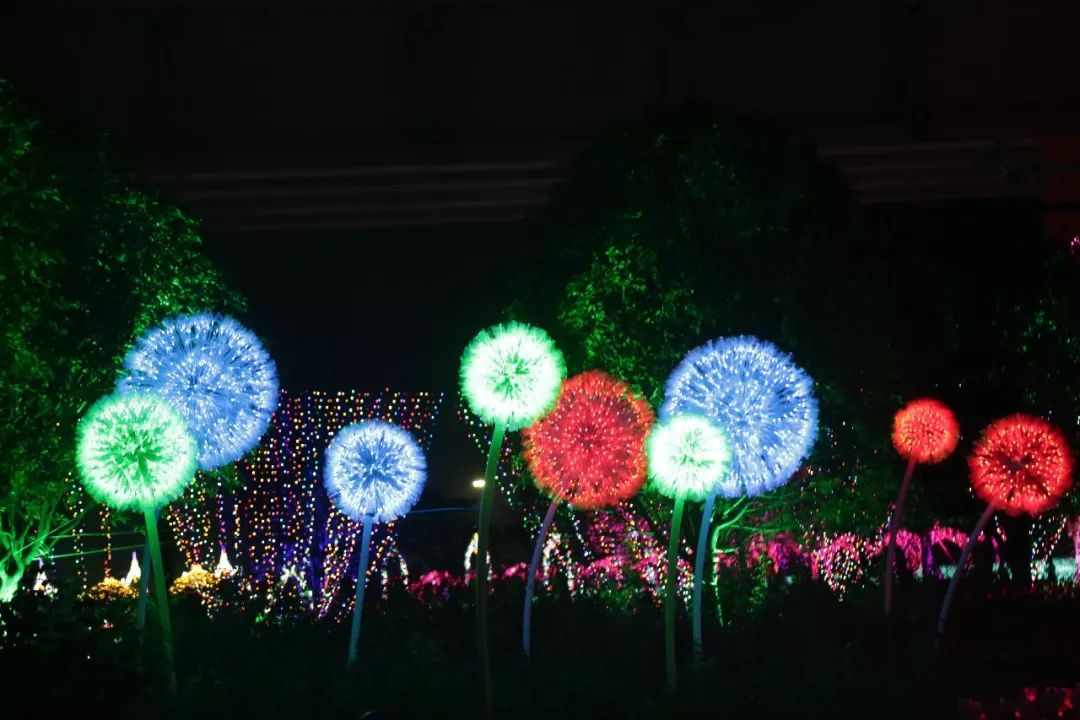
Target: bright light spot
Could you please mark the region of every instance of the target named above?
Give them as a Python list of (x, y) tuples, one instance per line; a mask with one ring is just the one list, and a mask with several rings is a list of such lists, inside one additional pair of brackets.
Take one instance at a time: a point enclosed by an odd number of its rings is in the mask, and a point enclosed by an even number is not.
[(484, 488), (485, 484), (485, 480), (482, 478), (472, 480), (471, 484), (474, 489), (480, 489)]

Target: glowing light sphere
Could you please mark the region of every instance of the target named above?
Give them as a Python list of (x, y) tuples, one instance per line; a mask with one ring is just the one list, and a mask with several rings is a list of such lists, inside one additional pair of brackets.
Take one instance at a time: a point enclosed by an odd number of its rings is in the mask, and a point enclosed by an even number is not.
[(505, 424), (509, 431), (519, 430), (531, 424), (554, 405), (566, 372), (562, 354), (548, 334), (539, 328), (511, 321), (482, 331), (469, 343), (463, 354), (461, 369), (461, 387), (472, 411), (488, 424)]
[(699, 501), (714, 493), (732, 470), (732, 448), (724, 431), (707, 417), (693, 414), (682, 414), (663, 419), (655, 424), (646, 441), (649, 475), (652, 480), (652, 487), (667, 497)]
[(1020, 414), (1015, 414), (996, 421), (985, 429), (968, 460), (973, 488), (979, 497), (1011, 515), (1025, 513), (1036, 515), (1052, 507), (1071, 488), (1072, 480), (1073, 457), (1060, 430), (1042, 419)]
[(77, 434), (77, 465), (83, 484), (93, 498), (116, 509), (145, 509), (163, 505), (180, 496), (194, 477), (196, 470), (196, 443), (180, 414), (163, 399), (153, 394), (132, 393), (106, 396), (92, 406), (79, 423)]
[(566, 379), (554, 408), (537, 422), (523, 431), (524, 457), (539, 486), (554, 496), (576, 507), (589, 509), (615, 504), (636, 494), (645, 482), (647, 465), (644, 443), (655, 417), (647, 401), (631, 391), (627, 384), (600, 371), (588, 371)]
[(408, 431), (381, 420), (367, 420), (344, 427), (334, 438), (327, 449), (324, 484), (329, 496), (342, 513), (359, 522), (369, 512), (377, 523), (392, 521), (408, 512), (420, 497), (426, 478), (426, 459), (418, 443)]
[(142, 336), (124, 360), (128, 374), (117, 386), (122, 391), (146, 391), (160, 395), (174, 405), (185, 419), (198, 444), (198, 460), (201, 468), (207, 470), (235, 461), (256, 445), (266, 429), (277, 403), (278, 385), (275, 365), (255, 335), (232, 318), (216, 314), (202, 313), (171, 318)]
[(707, 416), (723, 428), (730, 441), (734, 455), (732, 471), (718, 492), (724, 496), (759, 495), (787, 482), (807, 456), (816, 438), (818, 413), (812, 379), (785, 354), (769, 343), (746, 335), (711, 341), (691, 351), (674, 370), (666, 384), (662, 417), (691, 413)]
[(919, 463), (935, 463), (940, 462), (950, 455), (955, 449), (959, 439), (959, 425), (951, 410), (942, 403), (934, 399), (922, 398), (909, 403), (896, 413), (893, 426), (892, 439), (894, 446), (900, 455), (906, 459), (913, 459)]

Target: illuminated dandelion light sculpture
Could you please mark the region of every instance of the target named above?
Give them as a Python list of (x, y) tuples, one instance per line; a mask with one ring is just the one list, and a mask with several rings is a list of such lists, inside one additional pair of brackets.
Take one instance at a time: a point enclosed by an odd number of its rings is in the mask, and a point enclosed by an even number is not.
[(987, 506), (965, 545), (949, 585), (939, 617), (937, 631), (939, 639), (943, 634), (952, 600), (975, 543), (994, 512), (999, 509), (1010, 515), (1025, 513), (1035, 516), (1054, 506), (1072, 485), (1073, 457), (1060, 430), (1042, 419), (1021, 414), (1015, 414), (996, 421), (986, 428), (974, 447), (968, 461), (973, 490), (978, 497), (987, 502)]
[(488, 532), (498, 459), (506, 431), (523, 429), (535, 421), (555, 404), (565, 373), (563, 356), (547, 333), (538, 328), (520, 323), (512, 322), (481, 330), (463, 351), (460, 374), (461, 388), (470, 409), (486, 423), (495, 425), (488, 455), (479, 513), (476, 586), (477, 640), (487, 713), (493, 714), (493, 704), (486, 620), (487, 586)]
[(390, 522), (407, 513), (419, 499), (426, 479), (426, 459), (418, 443), (408, 431), (381, 420), (367, 420), (347, 426), (336, 435), (327, 449), (324, 482), (327, 493), (338, 509), (352, 520), (363, 524), (355, 600), (348, 655), (348, 667), (354, 666), (357, 657), (370, 542), (373, 522)]
[(559, 502), (566, 502), (574, 508), (591, 509), (616, 504), (633, 496), (640, 490), (646, 480), (647, 464), (644, 443), (655, 417), (647, 401), (631, 391), (627, 384), (601, 371), (587, 371), (564, 381), (557, 403), (550, 412), (522, 433), (525, 460), (539, 488), (552, 498), (537, 536), (527, 578), (523, 615), (522, 645), (526, 656), (530, 655), (532, 597), (545, 541)]
[(810, 452), (817, 435), (818, 409), (811, 378), (784, 353), (770, 343), (748, 336), (738, 336), (711, 341), (689, 352), (670, 375), (665, 388), (665, 401), (660, 414), (664, 417), (685, 413), (696, 413), (710, 418), (724, 430), (731, 444), (733, 456), (732, 470), (717, 489), (706, 498), (697, 546), (693, 592), (692, 615), (693, 652), (696, 660), (703, 658), (702, 625), (702, 586), (708, 549), (709, 528), (717, 494), (729, 498), (759, 495), (785, 484), (799, 468)]
[(155, 510), (180, 496), (193, 479), (196, 471), (196, 443), (181, 415), (165, 400), (153, 394), (131, 393), (106, 396), (93, 405), (79, 423), (77, 438), (77, 463), (81, 479), (89, 494), (98, 501), (119, 510), (142, 510), (146, 521), (170, 691), (175, 692), (172, 635)]
[(677, 557), (684, 503), (688, 500), (699, 501), (715, 494), (718, 487), (728, 481), (733, 462), (731, 445), (725, 432), (710, 419), (702, 415), (682, 414), (663, 419), (654, 426), (647, 439), (648, 473), (654, 489), (663, 495), (674, 499), (674, 505), (666, 568), (665, 619), (665, 654), (668, 691), (674, 692), (677, 688), (677, 676), (674, 641), (675, 595), (677, 580)]
[(217, 314), (202, 313), (171, 318), (141, 336), (125, 359), (126, 376), (118, 385), (118, 390), (151, 392), (166, 398), (184, 417), (198, 445), (198, 461), (201, 469), (208, 470), (236, 461), (256, 445), (267, 428), (277, 403), (278, 385), (275, 365), (254, 334), (231, 318)]
[(908, 461), (889, 524), (888, 543), (884, 573), (884, 611), (886, 616), (891, 615), (896, 552), (896, 541), (905, 502), (916, 464), (921, 463), (927, 464), (941, 462), (954, 451), (959, 439), (959, 426), (951, 410), (942, 403), (933, 399), (923, 398), (912, 401), (895, 414), (891, 440), (898, 453)]

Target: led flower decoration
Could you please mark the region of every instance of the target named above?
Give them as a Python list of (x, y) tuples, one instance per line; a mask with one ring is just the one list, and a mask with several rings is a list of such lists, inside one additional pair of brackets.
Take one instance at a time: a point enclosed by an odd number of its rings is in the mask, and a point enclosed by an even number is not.
[(107, 396), (94, 404), (79, 423), (77, 442), (77, 464), (83, 482), (91, 496), (117, 509), (141, 509), (144, 515), (151, 554), (168, 680), (171, 692), (175, 693), (175, 676), (172, 646), (172, 635), (155, 509), (181, 495), (196, 473), (196, 442), (180, 414), (165, 400), (153, 394), (129, 393)]
[(198, 445), (198, 461), (201, 469), (212, 469), (239, 459), (258, 442), (267, 427), (277, 403), (278, 384), (275, 365), (256, 337), (234, 319), (216, 314), (202, 313), (171, 318), (141, 336), (125, 359), (126, 376), (117, 387), (122, 391), (152, 392), (168, 400), (185, 419)]
[(811, 378), (786, 355), (770, 343), (748, 336), (738, 336), (711, 341), (691, 351), (674, 370), (667, 381), (661, 416), (690, 412), (709, 417), (725, 431), (733, 449), (733, 469), (717, 491), (706, 498), (698, 539), (693, 592), (692, 617), (693, 650), (696, 658), (703, 657), (701, 620), (702, 588), (709, 531), (716, 494), (730, 498), (745, 495), (756, 496), (787, 483), (809, 453), (817, 434), (817, 406)]
[(461, 388), (471, 410), (485, 422), (495, 425), (485, 471), (485, 482), (481, 497), (477, 534), (478, 539), (476, 587), (477, 640), (486, 707), (489, 715), (493, 714), (493, 697), (487, 639), (486, 605), (487, 595), (488, 527), (490, 520), (493, 487), (504, 435), (507, 430), (519, 430), (533, 423), (554, 405), (566, 371), (563, 356), (547, 333), (538, 328), (514, 321), (483, 330), (467, 345), (463, 353), (460, 372)]
[(539, 487), (558, 500), (565, 501), (576, 508), (589, 509), (615, 504), (636, 494), (645, 482), (647, 469), (644, 441), (655, 417), (647, 401), (631, 391), (627, 384), (599, 371), (588, 371), (566, 380), (554, 408), (535, 424), (523, 431), (524, 457)]
[(410, 510), (420, 497), (426, 478), (426, 462), (422, 449), (409, 432), (381, 420), (367, 420), (347, 426), (336, 435), (327, 449), (324, 482), (328, 494), (340, 511), (355, 521), (362, 521), (363, 527), (357, 575), (356, 593), (347, 664), (352, 667), (357, 658), (371, 534), (373, 521), (386, 522), (393, 521)]
[(668, 689), (673, 692), (677, 689), (674, 637), (675, 596), (677, 572), (677, 555), (685, 500), (700, 500), (714, 495), (732, 469), (732, 455), (730, 443), (723, 430), (704, 416), (687, 414), (673, 416), (662, 420), (654, 426), (647, 440), (647, 449), (649, 472), (653, 487), (662, 494), (675, 499), (667, 559), (665, 606), (665, 652)]
[(667, 382), (661, 417), (690, 413), (708, 416), (727, 433), (734, 454), (732, 471), (719, 493), (728, 497), (762, 494), (787, 482), (807, 456), (816, 438), (818, 411), (811, 378), (772, 344), (746, 335), (711, 341), (691, 351), (674, 370)]
[(511, 322), (484, 330), (477, 334), (464, 351), (461, 366), (461, 387), (471, 409), (486, 423), (505, 426), (510, 431), (519, 430), (529, 425), (552, 407), (556, 400), (565, 372), (563, 356), (547, 333), (538, 328), (515, 322)]
[(902, 457), (918, 463), (939, 463), (950, 455), (956, 448), (959, 438), (959, 425), (951, 410), (941, 402), (928, 398), (921, 398), (911, 402), (896, 413), (893, 426), (892, 439), (895, 448)]
[(939, 638), (943, 635), (950, 605), (975, 543), (995, 511), (999, 509), (1011, 515), (1026, 514), (1037, 515), (1053, 507), (1072, 485), (1073, 457), (1060, 430), (1042, 419), (1021, 414), (1015, 414), (996, 421), (985, 429), (968, 460), (973, 490), (988, 504), (965, 545), (948, 588), (939, 618), (937, 630)]
[(627, 384), (601, 371), (587, 371), (565, 380), (553, 410), (523, 432), (524, 458), (538, 486), (553, 498), (538, 532), (527, 579), (524, 603), (522, 641), (525, 654), (530, 655), (532, 597), (544, 543), (559, 501), (564, 501), (577, 508), (591, 509), (616, 504), (635, 495), (645, 482), (647, 465), (644, 443), (655, 417), (647, 401), (631, 391)]
[(648, 467), (653, 489), (675, 500), (702, 500), (715, 490), (732, 470), (733, 460), (730, 442), (722, 429), (706, 417), (697, 415), (677, 415), (663, 420), (655, 425), (647, 440)]
[(909, 461), (907, 466), (890, 520), (888, 535), (888, 546), (884, 571), (884, 610), (887, 617), (892, 611), (893, 580), (896, 552), (896, 539), (906, 498), (916, 464), (941, 462), (954, 451), (959, 439), (959, 425), (951, 410), (941, 402), (928, 398), (920, 398), (909, 403), (896, 413), (893, 424), (892, 441), (898, 453)]
[(149, 394), (108, 395), (93, 405), (78, 425), (77, 461), (82, 481), (89, 494), (98, 501), (120, 510), (155, 508), (180, 496), (194, 477), (196, 469), (195, 443), (182, 417), (163, 399)]
[(357, 522), (370, 515), (375, 522), (389, 522), (407, 513), (420, 497), (426, 477), (426, 462), (422, 449), (409, 432), (389, 423), (377, 420), (367, 420), (347, 426), (334, 437), (327, 450), (324, 480), (327, 493), (341, 512)]
[(1040, 418), (1016, 414), (997, 421), (989, 426), (975, 446), (969, 460), (973, 489), (980, 498), (1011, 515), (1025, 514), (1036, 515), (1054, 506), (1072, 485), (1073, 457), (1060, 430)]

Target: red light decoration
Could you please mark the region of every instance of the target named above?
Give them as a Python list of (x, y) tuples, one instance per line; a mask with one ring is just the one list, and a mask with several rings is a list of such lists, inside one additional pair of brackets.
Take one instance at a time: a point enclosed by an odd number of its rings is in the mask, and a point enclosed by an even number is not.
[(553, 496), (577, 508), (592, 509), (626, 500), (638, 492), (645, 482), (647, 465), (644, 442), (654, 420), (654, 414), (647, 401), (631, 391), (627, 384), (600, 371), (586, 371), (565, 381), (558, 400), (552, 411), (523, 432), (524, 457), (539, 486)]
[(999, 509), (1011, 515), (1023, 513), (1036, 515), (1050, 508), (1065, 494), (1072, 484), (1073, 457), (1060, 430), (1042, 419), (1020, 414), (1015, 414), (996, 421), (986, 428), (968, 460), (973, 488), (978, 496)]
[(902, 457), (922, 464), (941, 462), (955, 450), (959, 439), (959, 425), (951, 410), (941, 402), (927, 398), (920, 398), (909, 403), (896, 413), (893, 426), (892, 439), (895, 448)]

